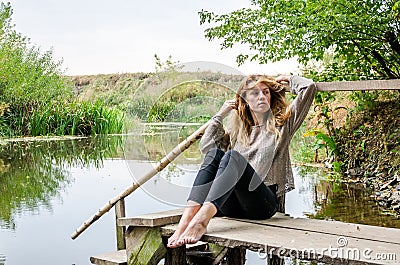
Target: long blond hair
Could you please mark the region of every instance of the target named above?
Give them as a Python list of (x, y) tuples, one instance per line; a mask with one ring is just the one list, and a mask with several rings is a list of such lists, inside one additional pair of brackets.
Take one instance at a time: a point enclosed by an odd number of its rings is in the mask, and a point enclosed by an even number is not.
[(229, 124), (231, 135), (231, 147), (233, 147), (238, 140), (243, 145), (247, 146), (249, 142), (249, 138), (252, 130), (252, 127), (256, 125), (248, 103), (246, 101), (246, 93), (261, 83), (267, 85), (270, 91), (271, 97), (270, 111), (265, 125), (266, 130), (275, 133), (277, 138), (279, 137), (279, 132), (276, 127), (283, 126), (290, 116), (291, 112), (285, 97), (285, 87), (281, 84), (275, 81), (275, 79), (269, 76), (263, 75), (250, 75), (243, 79), (236, 93), (236, 99), (237, 109), (231, 117)]

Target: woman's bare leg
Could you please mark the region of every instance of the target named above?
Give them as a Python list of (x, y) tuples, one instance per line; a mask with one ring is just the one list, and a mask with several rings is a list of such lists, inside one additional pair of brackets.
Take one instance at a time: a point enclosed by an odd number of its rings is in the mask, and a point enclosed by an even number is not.
[(190, 222), (199, 210), (201, 207), (201, 205), (193, 201), (189, 200), (187, 205), (185, 209), (179, 222), (177, 230), (174, 233), (168, 240), (167, 248), (168, 247), (172, 248), (177, 247), (181, 245), (177, 245), (178, 240), (182, 234), (186, 229)]
[(208, 224), (211, 219), (217, 212), (216, 206), (213, 203), (207, 202), (203, 204), (203, 205), (191, 220), (187, 226), (185, 230), (181, 235), (176, 244), (178, 246), (185, 244), (193, 244), (199, 241), (203, 235), (207, 232), (207, 228)]

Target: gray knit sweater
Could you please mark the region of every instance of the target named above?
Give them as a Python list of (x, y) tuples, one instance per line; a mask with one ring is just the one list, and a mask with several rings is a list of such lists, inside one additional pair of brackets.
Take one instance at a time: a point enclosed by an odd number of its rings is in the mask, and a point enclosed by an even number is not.
[[(295, 132), (299, 128), (306, 117), (315, 95), (316, 91), (316, 86), (312, 80), (297, 76), (291, 76), (289, 83), (291, 93), (296, 94), (295, 98), (291, 104), (291, 115), (284, 125), (276, 128), (280, 131), (280, 137), (276, 140), (275, 134), (271, 132), (267, 132), (263, 127), (264, 125), (253, 126), (249, 141), (249, 146), (243, 146), (237, 142), (233, 148), (243, 155), (267, 185), (278, 184), (277, 196), (282, 196), (284, 193), (294, 189), (293, 173), (292, 171), (289, 153), (289, 144)], [(200, 142), (200, 149), (202, 153), (206, 153), (209, 149), (217, 147), (224, 149), (228, 148), (228, 142), (223, 140), (225, 133), (230, 134), (224, 128), (221, 116), (214, 116), (210, 124), (206, 130)]]

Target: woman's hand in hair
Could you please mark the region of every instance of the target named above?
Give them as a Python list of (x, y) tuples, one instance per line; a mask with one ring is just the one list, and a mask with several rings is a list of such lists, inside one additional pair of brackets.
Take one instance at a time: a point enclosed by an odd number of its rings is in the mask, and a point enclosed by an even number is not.
[(281, 75), (275, 78), (276, 83), (277, 82), (280, 83), (285, 82), (289, 83), (290, 79), (291, 76), (289, 75)]
[(222, 106), (216, 115), (218, 115), (222, 117), (223, 118), (225, 118), (232, 110), (237, 109), (236, 101), (234, 100), (227, 100)]

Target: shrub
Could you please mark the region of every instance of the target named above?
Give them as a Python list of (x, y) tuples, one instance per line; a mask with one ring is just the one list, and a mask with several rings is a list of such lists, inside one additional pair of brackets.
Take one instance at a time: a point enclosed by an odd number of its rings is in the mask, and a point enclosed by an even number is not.
[(40, 48), (30, 44), (29, 39), (16, 32), (11, 22), (12, 10), (10, 3), (0, 3), (0, 10), (0, 131), (1, 136), (45, 135), (50, 134), (64, 135), (118, 133), (122, 132), (123, 116), (118, 110), (106, 108), (101, 102), (92, 103), (84, 102), (78, 102), (73, 93), (72, 82), (64, 76), (61, 67), (61, 61), (53, 61), (53, 51), (41, 52)]

